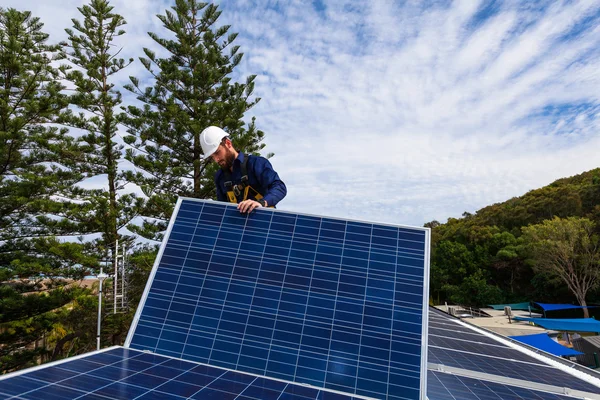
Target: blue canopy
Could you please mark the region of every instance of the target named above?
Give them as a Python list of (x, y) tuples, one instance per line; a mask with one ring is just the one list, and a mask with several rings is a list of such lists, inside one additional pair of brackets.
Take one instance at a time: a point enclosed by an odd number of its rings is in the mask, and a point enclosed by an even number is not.
[(546, 329), (561, 331), (578, 332), (600, 332), (600, 322), (592, 318), (566, 319), (531, 318), (515, 316), (512, 320), (533, 322), (538, 325)]
[(580, 306), (569, 304), (553, 304), (534, 302), (534, 304), (545, 311), (552, 311), (556, 310), (573, 309), (590, 308), (594, 308), (597, 306)]
[(511, 338), (556, 356), (571, 356), (582, 355), (583, 353), (577, 351), (562, 345), (558, 343), (553, 340), (545, 333), (536, 334), (519, 336), (508, 336)]

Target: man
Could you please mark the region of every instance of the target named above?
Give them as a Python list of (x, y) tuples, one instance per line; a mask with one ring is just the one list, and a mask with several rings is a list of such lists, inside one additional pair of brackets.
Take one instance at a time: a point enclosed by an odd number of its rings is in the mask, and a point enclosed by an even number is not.
[(236, 151), (233, 146), (228, 133), (219, 127), (211, 126), (203, 131), (200, 136), (200, 141), (205, 157), (210, 157), (222, 167), (215, 175), (215, 181), (217, 192), (217, 200), (222, 201), (227, 201), (238, 204), (238, 209), (243, 213), (248, 213), (259, 207), (273, 207), (286, 196), (287, 190), (285, 185), (273, 168), (270, 162), (264, 157), (249, 155)]

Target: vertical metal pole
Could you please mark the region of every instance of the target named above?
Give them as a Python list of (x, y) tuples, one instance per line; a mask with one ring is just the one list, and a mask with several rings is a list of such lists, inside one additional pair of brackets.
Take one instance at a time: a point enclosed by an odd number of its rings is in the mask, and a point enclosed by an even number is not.
[(113, 291), (113, 295), (114, 299), (113, 306), (113, 313), (116, 314), (117, 310), (117, 303), (118, 281), (118, 238), (115, 243), (114, 260), (114, 266), (115, 272), (114, 270)]
[(121, 280), (122, 289), (121, 294), (121, 305), (124, 310), (125, 306), (125, 272), (126, 252), (125, 243), (123, 243), (122, 247), (122, 259)]
[(100, 350), (100, 340), (101, 322), (101, 318), (102, 296), (102, 292), (103, 280), (102, 275), (103, 277), (102, 266), (100, 270), (99, 281), (99, 299), (98, 310), (97, 331), (97, 350)]

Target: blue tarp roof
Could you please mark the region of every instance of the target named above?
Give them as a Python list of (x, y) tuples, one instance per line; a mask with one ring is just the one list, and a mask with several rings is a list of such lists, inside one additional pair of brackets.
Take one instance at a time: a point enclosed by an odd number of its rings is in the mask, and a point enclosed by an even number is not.
[(582, 353), (562, 345), (558, 343), (553, 340), (545, 333), (536, 334), (519, 336), (510, 336), (511, 338), (546, 352), (552, 354), (556, 356), (574, 356), (584, 354)]
[(600, 332), (600, 322), (592, 318), (566, 319), (532, 318), (515, 316), (513, 319), (519, 321), (526, 321), (533, 322), (537, 325), (541, 326), (546, 329), (561, 331), (580, 332)]
[(541, 308), (545, 311), (550, 311), (568, 309), (594, 308), (597, 306), (580, 306), (569, 304), (553, 304), (534, 302), (534, 304)]
[(504, 310), (505, 305), (506, 306), (510, 306), (512, 310), (522, 310), (526, 311), (529, 309), (530, 303), (528, 302), (522, 302), (524, 303), (519, 303), (503, 304), (487, 305), (490, 307), (496, 310)]

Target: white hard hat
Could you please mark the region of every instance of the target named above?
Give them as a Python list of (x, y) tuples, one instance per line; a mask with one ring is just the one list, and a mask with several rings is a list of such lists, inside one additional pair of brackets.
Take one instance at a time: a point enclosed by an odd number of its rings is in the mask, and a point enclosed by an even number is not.
[(230, 135), (222, 129), (218, 127), (214, 126), (209, 126), (201, 132), (200, 137), (200, 142), (205, 158), (210, 157), (214, 153), (215, 153), (221, 143), (222, 139)]

